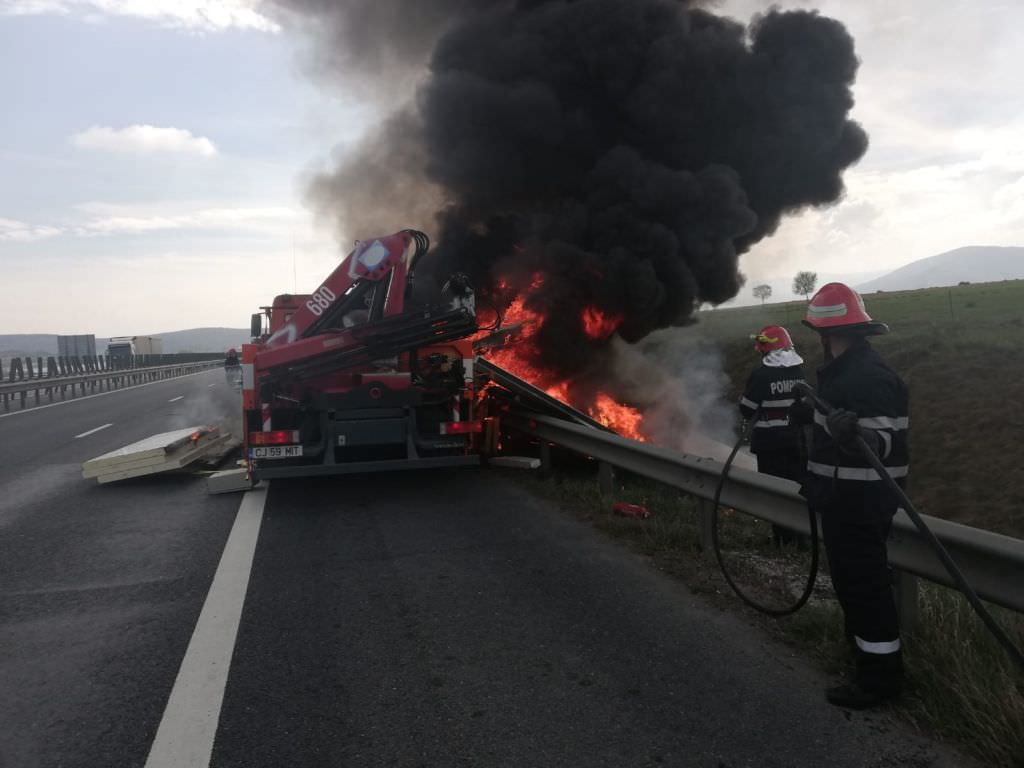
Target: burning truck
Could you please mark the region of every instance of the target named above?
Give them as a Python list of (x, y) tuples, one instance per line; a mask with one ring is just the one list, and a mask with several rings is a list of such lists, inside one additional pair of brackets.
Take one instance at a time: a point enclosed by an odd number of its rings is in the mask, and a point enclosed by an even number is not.
[[(250, 478), (259, 479), (478, 464), (480, 455), (493, 452), (497, 444), (502, 404), (491, 400), (491, 387), (511, 387), (546, 406), (556, 402), (494, 364), (477, 366), (477, 344), (493, 349), (497, 330), (502, 345), (520, 343), (526, 318), (515, 318), (513, 336), (505, 335), (501, 318), (488, 330), (477, 326), (474, 292), (463, 274), (452, 274), (426, 304), (415, 302), (416, 269), (430, 247), (426, 234), (405, 229), (394, 234), (361, 242), (311, 295), (282, 295), (252, 318), (253, 343), (242, 346), (244, 443)], [(563, 405), (558, 410), (586, 422), (586, 417)], [(503, 345), (495, 357), (511, 362)], [(563, 399), (555, 389), (547, 396)]]

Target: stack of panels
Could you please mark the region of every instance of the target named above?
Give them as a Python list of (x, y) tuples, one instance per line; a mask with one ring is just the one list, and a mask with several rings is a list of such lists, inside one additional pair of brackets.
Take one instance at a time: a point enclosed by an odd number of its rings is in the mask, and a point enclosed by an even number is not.
[(179, 470), (211, 453), (217, 452), (232, 439), (230, 434), (225, 434), (205, 426), (198, 426), (155, 435), (87, 461), (82, 466), (83, 478), (95, 478), (100, 484), (147, 475)]

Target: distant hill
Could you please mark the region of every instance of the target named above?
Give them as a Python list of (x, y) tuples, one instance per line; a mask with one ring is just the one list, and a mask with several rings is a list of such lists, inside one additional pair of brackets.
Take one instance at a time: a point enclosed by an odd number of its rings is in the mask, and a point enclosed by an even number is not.
[(0, 335), (0, 358), (23, 357), (28, 356), (32, 357), (53, 355), (57, 354), (57, 341), (55, 335), (39, 334), (15, 334), (13, 335)]
[(962, 281), (977, 282), (993, 282), (1003, 280), (1024, 278), (1024, 247), (967, 246), (915, 261), (878, 278), (857, 286), (861, 292), (908, 290), (955, 285)]
[[(179, 352), (222, 352), (232, 347), (238, 348), (243, 343), (250, 342), (249, 328), (232, 328), (214, 327), (212, 328), (199, 328), (153, 334), (162, 340), (164, 353), (171, 354)], [(103, 339), (104, 346), (107, 340)]]
[[(170, 354), (182, 352), (222, 352), (231, 347), (238, 347), (249, 340), (249, 329), (215, 328), (199, 328), (153, 334), (162, 340), (164, 353)], [(57, 336), (50, 334), (13, 334), (0, 336), (0, 358), (48, 356), (57, 354)], [(108, 339), (97, 337), (97, 350), (101, 355), (105, 350)]]

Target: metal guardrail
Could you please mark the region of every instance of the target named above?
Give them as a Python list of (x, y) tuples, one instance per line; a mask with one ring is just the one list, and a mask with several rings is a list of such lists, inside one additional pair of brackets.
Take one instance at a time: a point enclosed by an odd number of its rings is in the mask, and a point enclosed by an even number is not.
[(12, 357), (0, 357), (0, 381), (6, 380), (10, 382), (38, 379), (64, 377), (120, 370), (143, 368), (185, 363), (223, 359), (220, 353), (174, 353), (166, 354), (115, 356), (108, 355)]
[[(607, 464), (676, 488), (700, 499), (703, 529), (716, 513), (711, 504), (723, 464), (715, 460), (695, 457), (546, 416), (511, 415), (503, 418), (503, 423), (522, 432), (591, 457)], [(923, 519), (947, 549), (973, 587), (982, 598), (1019, 612), (1024, 611), (1024, 541), (1003, 535), (925, 515)], [(797, 483), (734, 466), (720, 498), (723, 505), (802, 533), (809, 533), (806, 501), (797, 494)], [(897, 570), (947, 586), (954, 586), (946, 570), (903, 511), (895, 517), (888, 550), (890, 562)], [(905, 582), (901, 587), (912, 594), (900, 595), (900, 602), (916, 597), (916, 584)]]
[(98, 390), (122, 388), (160, 379), (174, 378), (221, 366), (223, 362), (218, 359), (183, 362), (165, 365), (136, 368), (116, 369), (77, 375), (27, 379), (0, 384), (0, 402), (4, 411), (9, 411), (12, 403), (17, 400), (22, 408), (26, 408), (29, 393), (34, 393), (34, 403), (38, 406), (44, 393), (51, 403), (58, 394), (63, 399), (82, 395)]

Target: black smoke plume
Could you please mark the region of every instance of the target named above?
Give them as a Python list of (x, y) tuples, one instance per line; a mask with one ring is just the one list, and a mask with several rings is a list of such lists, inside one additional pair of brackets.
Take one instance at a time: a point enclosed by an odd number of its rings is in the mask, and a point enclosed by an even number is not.
[[(533, 362), (560, 377), (577, 378), (603, 365), (610, 340), (589, 336), (582, 321), (584, 310), (595, 309), (618, 321), (618, 335), (635, 343), (656, 329), (687, 324), (701, 302), (719, 303), (735, 296), (742, 284), (738, 256), (776, 230), (783, 215), (834, 202), (843, 194), (842, 171), (864, 155), (868, 137), (848, 116), (857, 66), (853, 41), (841, 23), (808, 11), (768, 11), (748, 26), (676, 0), (540, 0), (514, 2), (396, 1), (334, 3), (288, 0), (288, 5), (326, 8), (342, 45), (355, 40), (413, 68), (430, 52), (426, 73), (400, 130), (391, 130), (378, 164), (345, 162), (315, 187), (320, 208), (340, 207), (347, 230), (361, 230), (345, 191), (372, 186), (377, 174), (404, 174), (403, 189), (438, 195), (436, 267), (468, 272), (486, 298), (508, 300), (500, 285), (530, 290), (525, 304), (545, 317), (532, 346)], [(388, 157), (417, 159), (401, 168), (388, 168)]]

